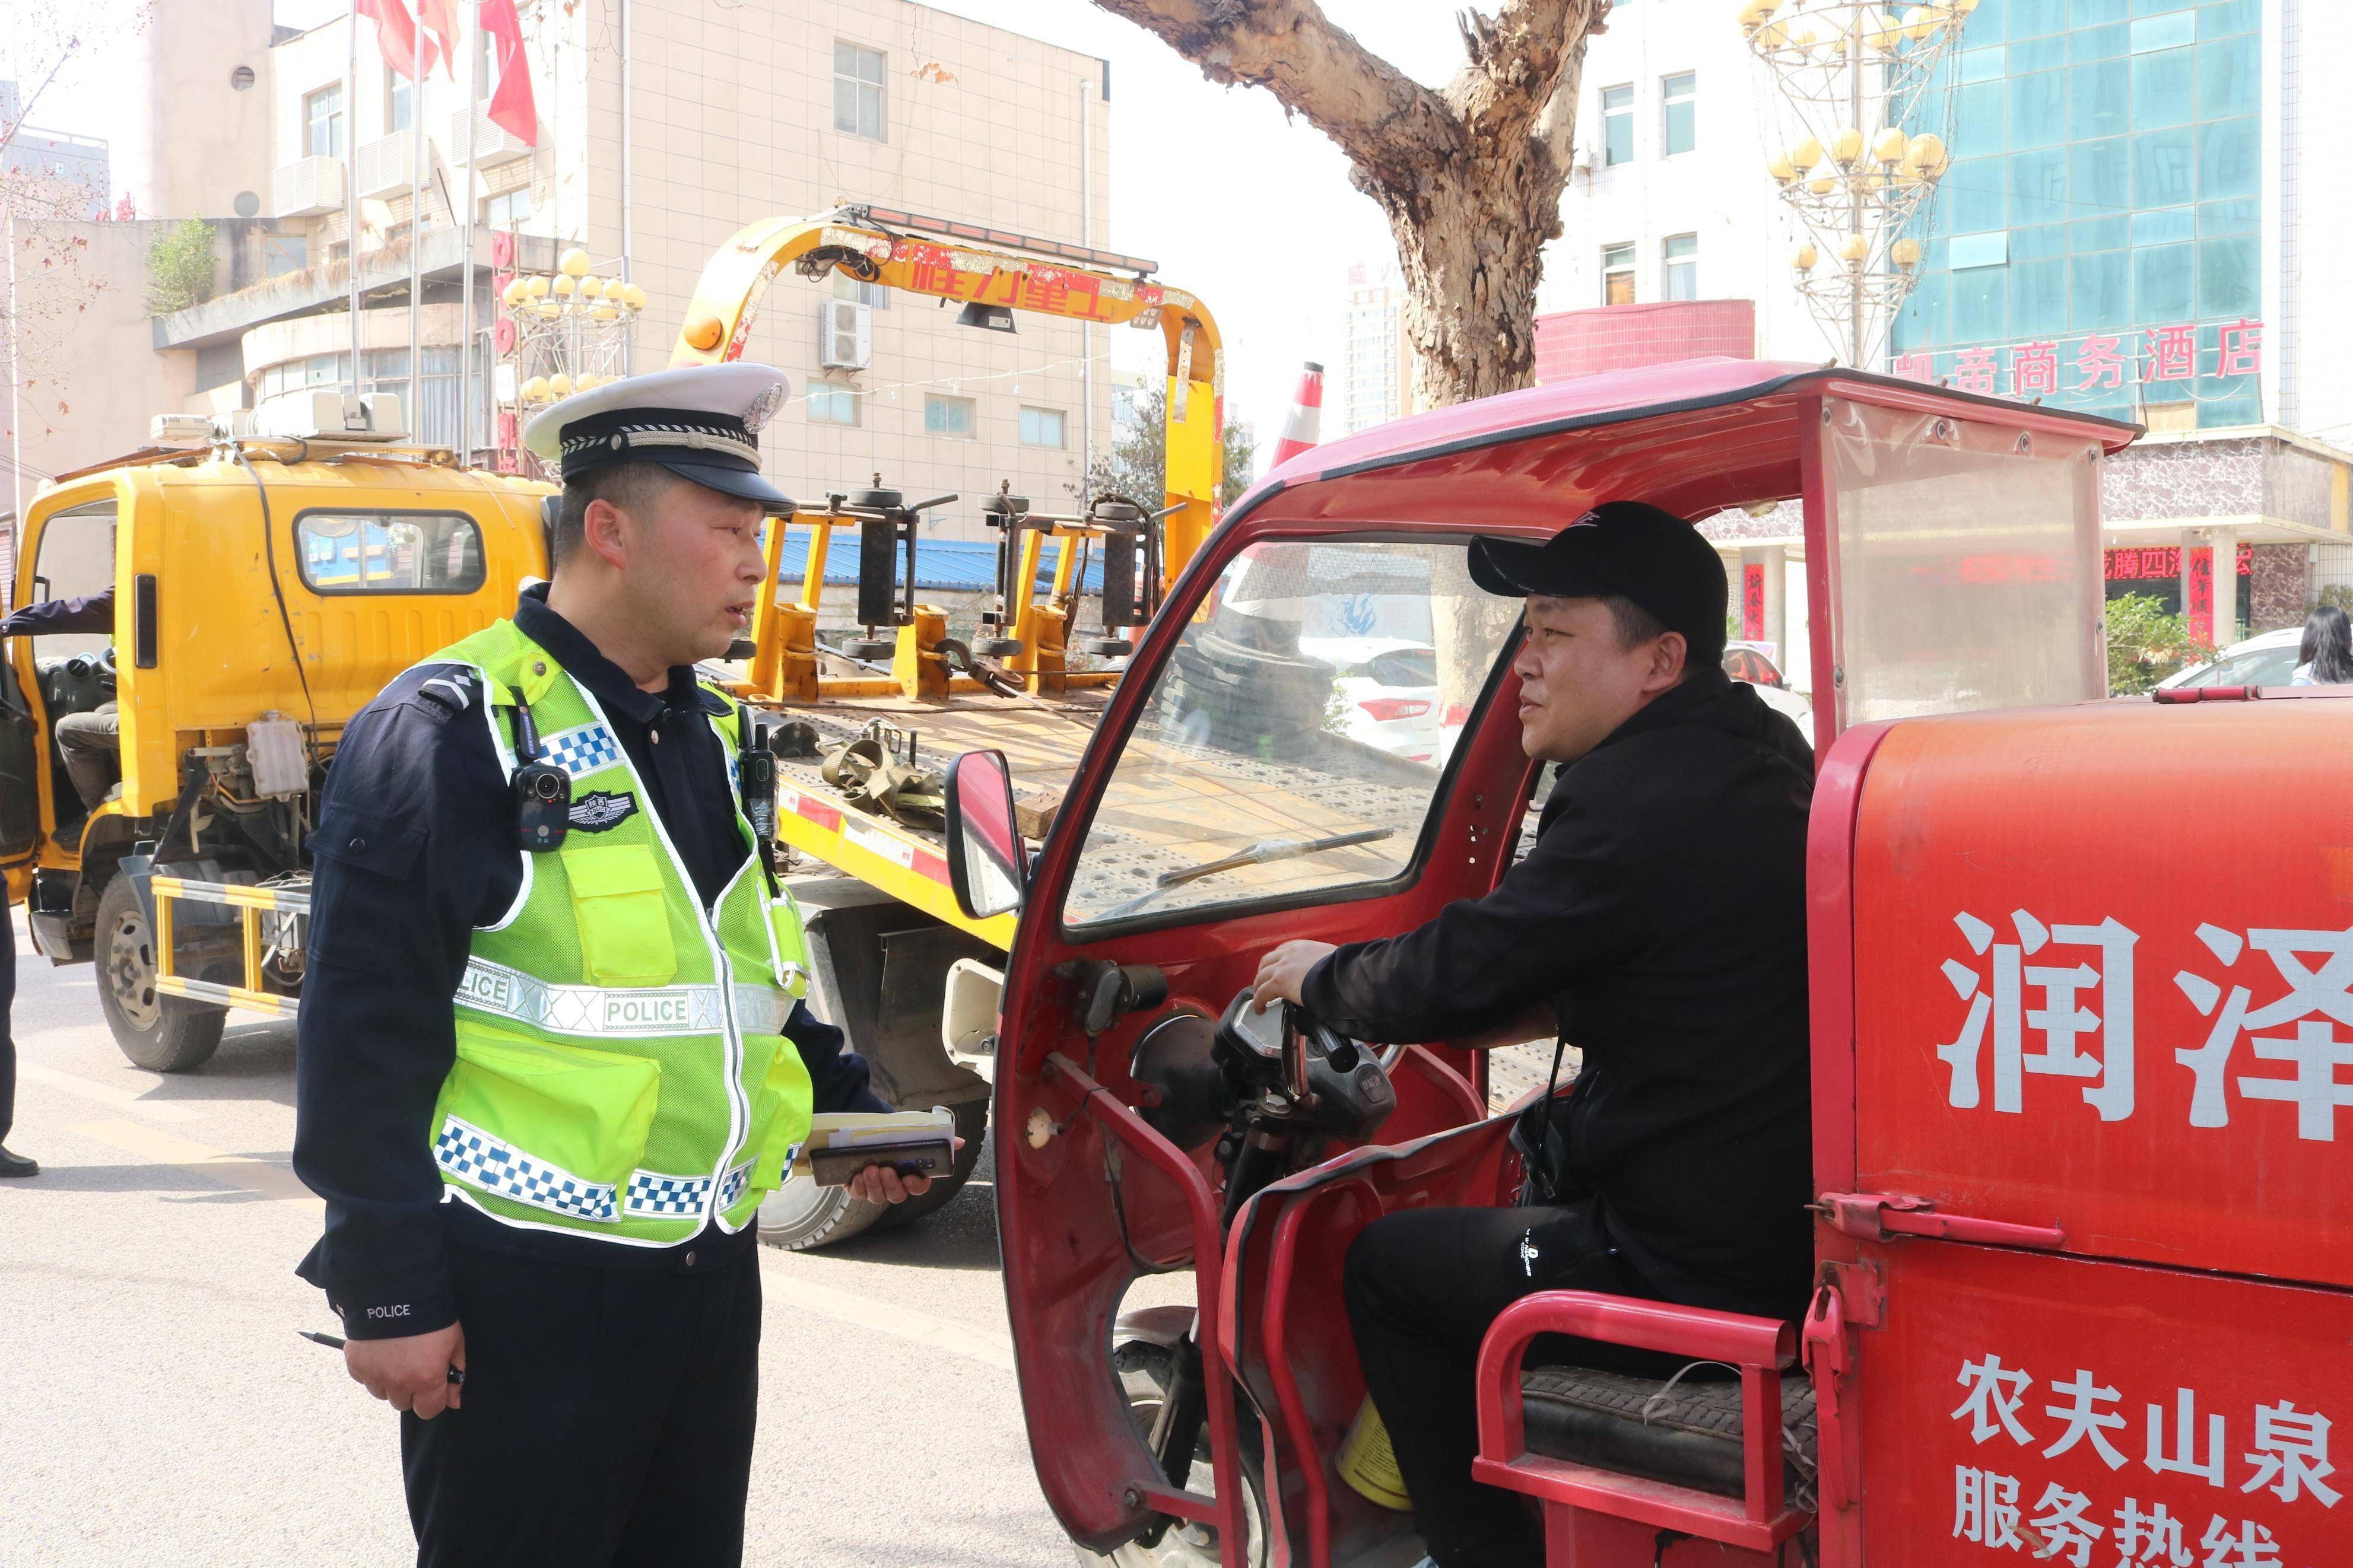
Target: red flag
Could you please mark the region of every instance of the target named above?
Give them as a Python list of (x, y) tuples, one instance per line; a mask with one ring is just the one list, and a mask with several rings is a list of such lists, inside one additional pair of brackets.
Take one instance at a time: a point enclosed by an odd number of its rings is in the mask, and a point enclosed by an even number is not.
[(537, 146), (536, 110), (515, 0), (480, 0), (480, 26), (492, 36), (499, 82), (487, 111), (489, 120), (529, 146)]
[[(406, 79), (420, 74), (414, 56), (418, 44), (416, 24), (403, 0), (352, 0), (354, 25), (360, 17), (371, 18), (376, 23), (379, 51), (395, 76)], [(426, 43), (426, 65), (430, 68), (432, 45)]]
[[(454, 81), (454, 61), (458, 47), (458, 26), (451, 7), (451, 0), (418, 0), (417, 16), (422, 26), (438, 40), (440, 59), (447, 76)], [(428, 69), (433, 59), (429, 48), (426, 60)]]

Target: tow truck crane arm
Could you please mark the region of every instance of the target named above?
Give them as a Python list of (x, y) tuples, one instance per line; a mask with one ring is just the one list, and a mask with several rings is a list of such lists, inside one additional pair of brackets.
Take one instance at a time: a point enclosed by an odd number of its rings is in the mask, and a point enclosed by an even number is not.
[(743, 354), (765, 290), (787, 266), (813, 280), (838, 270), (865, 282), (914, 293), (1113, 326), (1159, 329), (1166, 347), (1167, 406), (1164, 588), (1177, 576), (1209, 531), (1221, 507), (1223, 356), (1218, 328), (1207, 309), (1187, 290), (1146, 281), (1155, 262), (986, 227), (867, 205), (850, 205), (814, 219), (770, 218), (749, 225), (723, 245), (707, 263), (688, 309), (670, 362), (672, 368), (736, 360)]

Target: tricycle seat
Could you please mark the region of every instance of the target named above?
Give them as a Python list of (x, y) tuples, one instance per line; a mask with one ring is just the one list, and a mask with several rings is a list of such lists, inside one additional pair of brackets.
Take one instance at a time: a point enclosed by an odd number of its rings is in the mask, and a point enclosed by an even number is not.
[[(1736, 1380), (1701, 1382), (1683, 1374), (1672, 1382), (1561, 1365), (1527, 1369), (1522, 1373), (1526, 1448), (1530, 1453), (1737, 1499), (1743, 1495), (1742, 1384)], [(1799, 1374), (1780, 1383), (1786, 1500), (1810, 1510), (1816, 1463), (1816, 1398), (1810, 1381)], [(1695, 1363), (1683, 1370), (1716, 1370), (1715, 1363)]]

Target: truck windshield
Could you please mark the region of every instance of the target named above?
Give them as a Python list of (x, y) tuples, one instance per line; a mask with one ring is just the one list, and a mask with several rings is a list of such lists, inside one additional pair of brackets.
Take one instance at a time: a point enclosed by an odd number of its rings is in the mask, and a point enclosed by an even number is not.
[[(1071, 929), (1136, 916), (1240, 905), (1389, 880), (1409, 868), (1448, 758), (1472, 706), (1518, 620), (1520, 602), (1484, 595), (1467, 578), (1467, 542), (1344, 539), (1252, 546), (1228, 566), (1156, 679), (1090, 823), (1064, 910)], [(1397, 649), (1416, 650), (1427, 658), (1385, 658)]]

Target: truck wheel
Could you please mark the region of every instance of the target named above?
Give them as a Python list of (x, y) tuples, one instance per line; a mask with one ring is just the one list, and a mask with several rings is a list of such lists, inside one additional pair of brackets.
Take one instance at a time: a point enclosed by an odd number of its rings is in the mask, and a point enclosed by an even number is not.
[(848, 1239), (871, 1228), (888, 1213), (891, 1205), (869, 1203), (851, 1196), (844, 1186), (821, 1186), (808, 1175), (799, 1173), (771, 1193), (763, 1202), (758, 1214), (759, 1238), (762, 1243), (792, 1250), (813, 1250)]
[(976, 1169), (981, 1155), (987, 1121), (988, 1100), (980, 1099), (953, 1107), (956, 1135), (965, 1141), (957, 1153), (953, 1174), (935, 1181), (928, 1192), (890, 1207), (880, 1223), (891, 1226), (903, 1225), (936, 1212), (953, 1199)]
[(94, 950), (101, 1009), (119, 1047), (133, 1064), (151, 1071), (175, 1072), (195, 1068), (212, 1058), (221, 1039), (227, 1009), (157, 993), (157, 966), (149, 919), (128, 876), (118, 875), (103, 889), (97, 916)]

